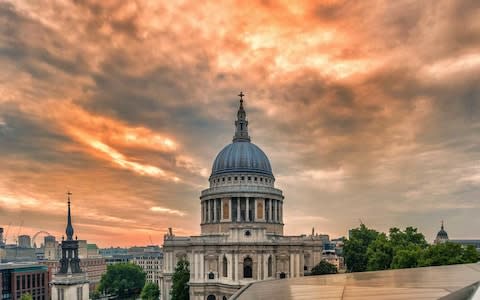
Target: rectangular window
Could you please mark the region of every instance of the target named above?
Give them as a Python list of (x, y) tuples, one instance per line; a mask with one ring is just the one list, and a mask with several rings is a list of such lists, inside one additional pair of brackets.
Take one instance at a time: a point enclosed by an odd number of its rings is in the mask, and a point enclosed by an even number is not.
[(77, 300), (82, 300), (83, 298), (83, 291), (82, 287), (77, 287)]
[(35, 288), (36, 286), (36, 281), (35, 278), (36, 280), (36, 276), (34, 273), (32, 276), (32, 287)]
[(63, 288), (59, 288), (57, 291), (57, 296), (58, 300), (65, 300), (64, 297), (64, 290)]
[(25, 275), (22, 275), (22, 289), (25, 289), (26, 288), (25, 279)]
[(31, 281), (30, 283), (31, 276), (29, 275), (27, 275), (27, 288), (30, 289), (31, 287)]

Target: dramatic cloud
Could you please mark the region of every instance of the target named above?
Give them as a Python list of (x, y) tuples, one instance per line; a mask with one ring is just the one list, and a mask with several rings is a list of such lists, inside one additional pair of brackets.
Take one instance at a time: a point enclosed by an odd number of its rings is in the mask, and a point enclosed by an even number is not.
[(345, 234), (360, 221), (384, 231), (393, 226), (416, 226), (432, 240), (442, 218), (452, 238), (478, 238), (480, 203), (480, 88), (480, 6), (478, 1), (318, 1), (295, 3), (291, 1), (210, 2), (80, 1), (0, 2), (0, 226), (18, 228), (23, 221), (22, 233), (32, 234), (43, 229), (60, 237), (65, 227), (65, 192), (73, 191), (74, 223), (79, 236), (105, 246), (162, 242), (163, 235), (171, 226), (177, 235), (199, 233), (200, 216), (199, 192), (206, 187), (212, 161), (220, 149), (231, 140), (239, 90), (244, 90), (252, 140), (266, 152), (272, 163), (277, 184), (285, 193), (286, 234), (310, 233), (311, 228), (336, 236)]

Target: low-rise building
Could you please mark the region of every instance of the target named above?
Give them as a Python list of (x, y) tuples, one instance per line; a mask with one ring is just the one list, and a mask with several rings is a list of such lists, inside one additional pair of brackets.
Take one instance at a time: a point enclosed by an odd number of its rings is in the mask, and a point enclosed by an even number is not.
[(149, 282), (154, 283), (160, 286), (160, 280), (162, 275), (163, 261), (163, 253), (159, 252), (152, 252), (148, 253), (144, 253), (143, 255), (138, 255), (134, 256), (132, 262), (138, 265), (143, 269), (146, 274), (146, 281)]
[(19, 236), (18, 237), (18, 246), (21, 248), (31, 248), (31, 237), (28, 235), (21, 235)]
[(36, 300), (46, 300), (50, 299), (49, 294), (49, 283), (48, 268), (42, 265), (33, 263), (5, 263), (0, 265), (0, 299), (5, 300), (13, 300), (20, 299), (23, 294), (30, 294)]

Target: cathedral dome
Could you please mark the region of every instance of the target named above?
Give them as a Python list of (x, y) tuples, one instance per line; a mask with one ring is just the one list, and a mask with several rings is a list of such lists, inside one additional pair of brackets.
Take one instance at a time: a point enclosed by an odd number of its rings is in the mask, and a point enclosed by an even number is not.
[(234, 142), (223, 148), (217, 156), (213, 164), (211, 176), (227, 173), (242, 172), (247, 172), (258, 173), (273, 176), (270, 163), (265, 153), (257, 146), (249, 141), (234, 141)]

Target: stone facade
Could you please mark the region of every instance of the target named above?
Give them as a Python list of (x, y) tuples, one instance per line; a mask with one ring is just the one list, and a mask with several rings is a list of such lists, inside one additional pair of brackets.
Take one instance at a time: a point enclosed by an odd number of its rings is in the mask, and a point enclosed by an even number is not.
[(200, 236), (176, 237), (171, 230), (164, 238), (163, 253), (163, 276), (160, 287), (162, 300), (169, 300), (173, 273), (177, 262), (183, 258), (190, 262), (190, 300), (209, 299), (227, 299), (240, 288), (249, 283), (260, 280), (301, 277), (322, 259), (324, 236), (313, 235), (283, 236), (283, 211), (284, 197), (282, 191), (274, 186), (275, 180), (268, 159), (261, 149), (251, 143), (248, 133), (248, 123), (241, 98), (240, 106), (235, 123), (236, 128), (233, 143), (228, 145), (220, 152), (215, 160), (209, 180), (210, 186), (201, 192), (200, 200), (201, 232)]

